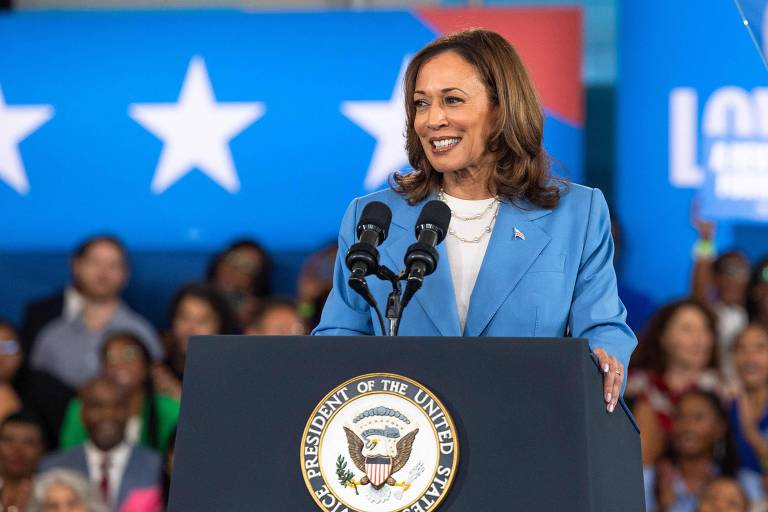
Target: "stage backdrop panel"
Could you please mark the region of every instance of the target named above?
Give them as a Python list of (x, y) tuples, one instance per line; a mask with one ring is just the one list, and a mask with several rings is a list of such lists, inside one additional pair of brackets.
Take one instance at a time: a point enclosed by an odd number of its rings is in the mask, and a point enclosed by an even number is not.
[(669, 2), (661, 0), (627, 1), (621, 3), (621, 24), (619, 32), (618, 133), (618, 169), (615, 211), (623, 229), (621, 279), (627, 287), (659, 303), (688, 293), (692, 247), (697, 235), (690, 222), (694, 198), (701, 216), (717, 221), (717, 244), (722, 251), (733, 247), (745, 250), (753, 260), (768, 253), (768, 88), (768, 74), (733, 2)]
[(500, 31), (514, 43), (530, 68), (546, 109), (545, 145), (559, 164), (556, 171), (579, 181), (582, 174), (581, 14), (577, 8), (499, 8), (408, 11), (273, 13), (227, 11), (171, 12), (30, 12), (0, 15), (0, 216), (0, 250), (69, 250), (76, 240), (95, 232), (110, 231), (124, 238), (132, 249), (209, 250), (245, 233), (264, 241), (271, 250), (307, 250), (335, 237), (343, 211), (352, 198), (384, 186), (388, 173), (408, 167), (404, 149), (402, 93), (398, 85), (409, 56), (442, 32), (473, 26), (485, 26)]

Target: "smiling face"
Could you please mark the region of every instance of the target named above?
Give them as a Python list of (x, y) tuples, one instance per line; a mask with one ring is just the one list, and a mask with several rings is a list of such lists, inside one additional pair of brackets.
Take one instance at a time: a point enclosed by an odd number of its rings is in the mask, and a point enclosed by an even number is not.
[(88, 383), (81, 392), (82, 408), (81, 417), (89, 437), (96, 447), (103, 451), (109, 451), (123, 441), (125, 428), (128, 418), (128, 407), (126, 397), (116, 383), (105, 378), (97, 378)]
[(672, 444), (677, 454), (682, 457), (694, 457), (712, 454), (715, 445), (725, 434), (725, 426), (721, 418), (708, 399), (700, 395), (692, 394), (685, 396), (679, 403), (673, 421), (671, 436)]
[(714, 334), (711, 330), (705, 313), (696, 307), (687, 304), (674, 313), (662, 335), (661, 343), (669, 362), (668, 366), (678, 367), (699, 371), (705, 369), (711, 360), (714, 347)]
[(434, 169), (442, 173), (447, 173), (465, 170), (488, 172), (493, 162), (492, 154), (486, 149), (494, 126), (496, 110), (491, 102), (487, 89), (475, 67), (454, 51), (446, 51), (435, 56), (425, 62), (417, 74), (413, 99), (415, 109), (414, 128), (429, 162)]
[(128, 338), (113, 337), (106, 344), (103, 354), (102, 366), (106, 375), (124, 387), (127, 392), (132, 393), (143, 387), (148, 376), (148, 364), (141, 350), (134, 341)]

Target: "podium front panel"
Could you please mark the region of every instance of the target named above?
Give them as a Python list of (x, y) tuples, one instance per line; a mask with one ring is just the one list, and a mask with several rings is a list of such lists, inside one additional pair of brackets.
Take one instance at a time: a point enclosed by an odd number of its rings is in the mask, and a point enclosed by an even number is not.
[(639, 435), (628, 411), (621, 406), (609, 415), (602, 400), (602, 377), (583, 339), (319, 337), (267, 337), (221, 336), (194, 338), (190, 344), (182, 401), (170, 506), (172, 512), (280, 510), (295, 512), (320, 510), (307, 491), (298, 457), (303, 431), (313, 410), (328, 392), (348, 380), (367, 373), (394, 373), (413, 379), (430, 389), (446, 406), (456, 425), (461, 458), (453, 487), (439, 508), (441, 512), (466, 512), (483, 510), (560, 511), (644, 511)]

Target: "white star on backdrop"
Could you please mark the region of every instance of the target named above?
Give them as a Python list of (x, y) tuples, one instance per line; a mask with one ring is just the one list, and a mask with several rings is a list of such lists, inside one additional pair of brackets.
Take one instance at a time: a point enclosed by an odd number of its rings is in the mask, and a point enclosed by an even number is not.
[(191, 171), (197, 168), (230, 193), (239, 192), (240, 184), (229, 146), (229, 141), (262, 116), (266, 109), (263, 102), (216, 102), (213, 90), (204, 61), (201, 57), (195, 55), (190, 62), (177, 103), (135, 103), (130, 105), (129, 114), (133, 119), (165, 142), (151, 185), (151, 190), (158, 195), (162, 193)]
[(4, 181), (12, 188), (21, 195), (28, 194), (30, 187), (18, 147), (19, 143), (53, 116), (54, 110), (51, 105), (24, 105), (10, 106), (5, 103), (2, 88), (0, 88), (0, 180)]
[(406, 57), (403, 61), (391, 98), (386, 101), (347, 101), (342, 103), (341, 110), (343, 114), (376, 138), (376, 146), (367, 173), (364, 183), (366, 189), (371, 190), (375, 189), (385, 182), (391, 173), (400, 170), (408, 164), (404, 133), (406, 119), (403, 101), (404, 97), (403, 80), (410, 57)]

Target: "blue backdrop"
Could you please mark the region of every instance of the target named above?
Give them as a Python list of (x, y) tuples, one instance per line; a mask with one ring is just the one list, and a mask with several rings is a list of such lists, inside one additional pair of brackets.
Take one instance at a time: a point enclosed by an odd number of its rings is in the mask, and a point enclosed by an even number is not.
[[(168, 12), (50, 12), (0, 14), (0, 187), (0, 280), (0, 314), (19, 319), (21, 304), (33, 297), (50, 292), (67, 282), (67, 253), (83, 238), (97, 232), (113, 232), (125, 240), (137, 263), (132, 284), (140, 311), (160, 319), (168, 295), (181, 281), (199, 278), (207, 255), (238, 236), (259, 238), (276, 256), (282, 291), (290, 291), (301, 255), (335, 238), (342, 214), (351, 199), (382, 186), (388, 172), (404, 168), (402, 101), (397, 84), (408, 56), (439, 35), (414, 12), (344, 11), (287, 14), (226, 11)], [(559, 165), (557, 171), (579, 182), (582, 172), (582, 129), (547, 113), (545, 144)]]
[[(133, 248), (212, 248), (246, 231), (265, 241), (272, 249), (308, 249), (334, 236), (343, 211), (352, 198), (382, 185), (381, 168), (389, 172), (407, 167), (407, 163), (392, 153), (403, 154), (400, 97), (390, 103), (404, 59), (435, 37), (435, 33), (410, 12), (344, 12), (301, 14), (253, 14), (234, 12), (70, 13), (52, 12), (0, 16), (0, 85), (9, 111), (29, 115), (45, 107), (51, 116), (18, 143), (29, 190), (12, 187), (0, 174), (0, 206), (3, 217), (15, 219), (1, 226), (0, 247), (7, 249), (70, 248), (76, 239), (96, 231), (116, 231)], [(577, 180), (581, 170), (580, 130), (548, 117), (547, 146)], [(365, 121), (395, 136), (383, 141), (361, 126)], [(380, 170), (365, 184), (376, 151), (382, 152)], [(348, 102), (358, 106), (363, 121), (357, 122), (342, 109)], [(192, 88), (187, 102), (179, 98), (183, 86)], [(197, 145), (200, 153), (198, 160), (189, 151)], [(151, 186), (169, 175), (165, 186)], [(160, 170), (162, 158), (168, 159), (165, 171)]]
[(691, 224), (692, 203), (697, 196), (701, 215), (717, 221), (717, 244), (721, 250), (735, 247), (744, 250), (753, 259), (768, 255), (768, 166), (768, 118), (766, 90), (768, 75), (733, 2), (726, 0), (707, 2), (669, 2), (662, 0), (622, 1), (619, 40), (620, 69), (618, 87), (618, 168), (615, 210), (624, 229), (624, 257), (620, 276), (627, 286), (659, 303), (688, 293), (692, 247), (697, 235)]

